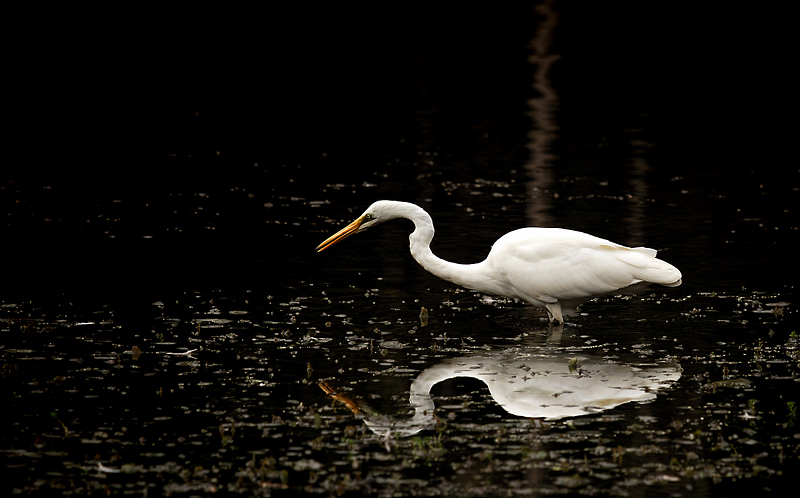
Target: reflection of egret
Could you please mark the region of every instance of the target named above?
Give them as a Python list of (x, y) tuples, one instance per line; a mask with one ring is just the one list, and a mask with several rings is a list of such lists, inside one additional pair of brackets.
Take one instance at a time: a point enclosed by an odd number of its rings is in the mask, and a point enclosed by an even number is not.
[(432, 219), (426, 211), (414, 204), (395, 201), (377, 201), (352, 223), (320, 244), (316, 250), (321, 251), (353, 234), (394, 218), (407, 218), (415, 224), (415, 229), (410, 236), (410, 250), (412, 255), (426, 270), (443, 279), (488, 294), (519, 298), (546, 310), (551, 321), (556, 320), (563, 323), (562, 306), (571, 308), (590, 297), (609, 293), (643, 282), (674, 286), (681, 285), (681, 273), (676, 267), (656, 258), (656, 250), (642, 247), (630, 248), (581, 232), (555, 228), (523, 228), (510, 232), (496, 241), (486, 259), (480, 263), (466, 265), (449, 262), (435, 256), (429, 247), (434, 234)]
[[(542, 352), (522, 349), (491, 355), (455, 358), (446, 360), (423, 371), (411, 384), (409, 400), (415, 412), (412, 418), (389, 417), (365, 412), (364, 422), (374, 433), (407, 436), (435, 427), (434, 403), (430, 393), (433, 386), (448, 379), (459, 377), (472, 377), (485, 383), (493, 400), (509, 413), (515, 416), (553, 420), (601, 412), (632, 401), (643, 403), (655, 400), (657, 391), (669, 386), (681, 377), (681, 366), (673, 364), (637, 366), (609, 361), (602, 357), (585, 353)], [(360, 405), (325, 384), (322, 388), (335, 399), (344, 403), (355, 413), (361, 413)]]

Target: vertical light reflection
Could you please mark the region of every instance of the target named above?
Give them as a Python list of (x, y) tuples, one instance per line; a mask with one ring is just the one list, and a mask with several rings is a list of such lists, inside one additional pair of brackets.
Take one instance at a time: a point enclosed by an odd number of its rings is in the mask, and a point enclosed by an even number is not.
[(551, 189), (555, 181), (555, 175), (552, 169), (552, 163), (555, 156), (550, 149), (558, 129), (554, 114), (559, 105), (559, 98), (550, 81), (550, 69), (559, 56), (549, 52), (554, 41), (554, 32), (560, 16), (552, 9), (553, 0), (548, 0), (534, 9), (541, 19), (535, 35), (529, 44), (530, 53), (528, 57), (529, 63), (535, 66), (532, 86), (539, 96), (528, 100), (529, 114), (533, 124), (528, 134), (529, 139), (527, 146), (530, 152), (530, 158), (526, 166), (528, 177), (528, 200), (527, 215), (529, 224), (533, 226), (552, 226), (553, 221), (551, 213), (552, 195)]
[(647, 151), (653, 145), (643, 140), (631, 139), (632, 153), (628, 174), (629, 184), (628, 213), (625, 217), (628, 235), (628, 239), (624, 243), (635, 246), (647, 243), (643, 229), (644, 223), (644, 204), (647, 200), (649, 192), (646, 176), (650, 168), (646, 158)]

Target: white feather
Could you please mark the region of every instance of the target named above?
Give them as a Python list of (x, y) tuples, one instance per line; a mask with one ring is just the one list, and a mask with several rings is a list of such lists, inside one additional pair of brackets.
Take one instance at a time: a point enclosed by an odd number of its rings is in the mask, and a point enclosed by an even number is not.
[(430, 215), (417, 205), (398, 201), (378, 201), (373, 204), (353, 223), (318, 246), (317, 250), (322, 250), (350, 235), (391, 219), (408, 218), (415, 224), (415, 229), (409, 237), (411, 254), (426, 270), (443, 279), (484, 293), (519, 298), (547, 310), (551, 320), (563, 321), (562, 307), (574, 307), (582, 300), (616, 291), (643, 282), (672, 286), (680, 285), (682, 276), (677, 268), (656, 258), (656, 250), (643, 247), (630, 248), (589, 234), (560, 228), (524, 228), (512, 231), (498, 239), (483, 262), (465, 265), (449, 262), (435, 256), (429, 248), (435, 231)]

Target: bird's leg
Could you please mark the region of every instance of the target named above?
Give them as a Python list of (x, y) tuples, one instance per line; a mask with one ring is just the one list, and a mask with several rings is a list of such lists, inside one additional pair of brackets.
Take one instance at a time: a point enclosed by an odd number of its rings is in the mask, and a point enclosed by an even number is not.
[(564, 322), (560, 303), (557, 302), (553, 303), (546, 303), (545, 305), (551, 324), (554, 320), (561, 324), (565, 323)]

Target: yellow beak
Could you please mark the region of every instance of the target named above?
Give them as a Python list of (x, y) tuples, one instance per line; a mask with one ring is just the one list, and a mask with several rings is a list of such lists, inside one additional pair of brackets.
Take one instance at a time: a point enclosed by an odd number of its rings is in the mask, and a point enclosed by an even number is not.
[(341, 230), (336, 233), (317, 246), (316, 251), (320, 252), (327, 248), (357, 232), (362, 224), (362, 217), (360, 217)]

